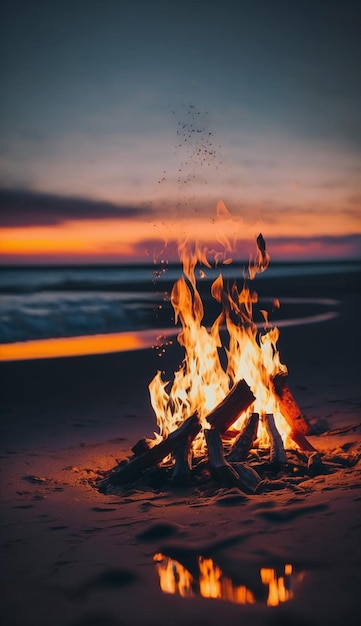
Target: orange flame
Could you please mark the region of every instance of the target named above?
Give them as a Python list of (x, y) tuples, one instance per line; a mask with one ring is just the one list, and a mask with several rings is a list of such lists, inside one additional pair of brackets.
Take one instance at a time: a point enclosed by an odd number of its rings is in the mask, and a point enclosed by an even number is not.
[[(220, 306), (220, 312), (209, 329), (203, 324), (204, 308), (197, 284), (195, 270), (198, 263), (211, 268), (206, 249), (197, 243), (188, 240), (179, 246), (179, 254), (183, 269), (183, 276), (174, 284), (171, 294), (171, 301), (175, 315), (175, 323), (180, 322), (182, 328), (178, 335), (178, 341), (185, 351), (185, 358), (174, 375), (172, 383), (164, 381), (159, 370), (149, 386), (151, 402), (160, 432), (155, 437), (162, 439), (182, 424), (184, 420), (197, 412), (204, 427), (207, 427), (206, 416), (226, 395), (235, 383), (242, 379), (246, 381), (256, 398), (255, 403), (233, 424), (236, 430), (240, 428), (245, 418), (253, 411), (258, 412), (261, 417), (266, 413), (273, 413), (279, 431), (285, 441), (289, 428), (279, 409), (275, 395), (270, 392), (270, 380), (275, 374), (288, 371), (286, 366), (281, 363), (277, 346), (279, 332), (276, 327), (271, 327), (267, 319), (263, 330), (259, 331), (253, 317), (253, 308), (258, 299), (257, 294), (248, 287), (244, 278), (242, 290), (235, 284), (229, 289), (225, 288), (221, 271), (211, 287), (211, 296)], [(263, 237), (259, 235), (257, 239), (257, 258), (249, 263), (248, 274), (251, 279), (266, 269), (269, 263), (269, 257)], [(193, 444), (196, 453), (203, 449), (204, 439), (201, 432)], [(261, 419), (258, 436), (261, 442), (267, 442), (268, 438)], [(227, 210), (223, 203), (218, 209), (219, 214), (228, 217)], [(223, 242), (229, 256), (231, 245), (228, 240)]]

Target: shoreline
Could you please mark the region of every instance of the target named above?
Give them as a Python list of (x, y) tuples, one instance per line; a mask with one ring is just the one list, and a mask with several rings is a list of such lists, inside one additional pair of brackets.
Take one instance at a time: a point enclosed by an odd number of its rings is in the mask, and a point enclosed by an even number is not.
[[(141, 330), (132, 332), (108, 333), (31, 340), (0, 344), (0, 361), (15, 361), (24, 360), (29, 361), (40, 359), (60, 358), (78, 356), (93, 356), (97, 354), (106, 354), (141, 350), (155, 347), (159, 342), (159, 348), (173, 342), (180, 331), (180, 326)], [(324, 313), (305, 316), (292, 319), (273, 320), (272, 327), (280, 328), (322, 323), (340, 315), (337, 310)], [(254, 325), (260, 330), (264, 329), (265, 323), (258, 323)], [(325, 304), (338, 305), (337, 301), (328, 300)], [(220, 330), (225, 332), (225, 325)], [(309, 304), (311, 299), (305, 299)]]
[[(9, 345), (28, 341), (116, 333), (133, 333), (146, 330), (170, 328), (174, 322), (174, 313), (170, 301), (170, 294), (175, 281), (181, 275), (180, 267), (171, 280), (171, 273), (165, 274), (159, 282), (149, 281), (139, 283), (132, 279), (132, 272), (118, 283), (116, 276), (108, 276), (96, 271), (88, 277), (82, 275), (68, 275), (61, 272), (49, 278), (33, 276), (27, 281), (21, 272), (15, 281), (7, 274), (0, 283), (5, 290), (0, 296), (0, 352), (7, 352)], [(288, 275), (283, 266), (280, 275), (271, 268), (247, 283), (250, 290), (259, 294), (259, 303), (254, 306), (255, 321), (260, 324), (264, 321), (257, 311), (261, 306), (271, 310), (272, 316), (271, 322), (283, 322), (284, 318), (302, 318), (314, 313), (322, 313), (325, 305), (321, 301), (348, 298), (360, 288), (361, 264), (351, 266), (359, 271), (346, 271), (341, 267), (339, 273), (314, 271), (316, 273)], [(196, 273), (198, 280), (198, 288), (204, 304), (206, 326), (211, 326), (219, 312), (219, 305), (211, 296), (211, 277), (200, 278)], [(223, 271), (224, 285), (232, 291), (235, 277), (240, 290), (243, 282), (242, 273), (227, 273), (231, 266), (226, 266)], [(276, 312), (272, 312), (272, 299), (278, 299), (282, 307)], [(8, 289), (12, 286), (14, 293), (6, 293), (6, 284)]]
[[(0, 361), (49, 357), (56, 358), (58, 350), (59, 356), (81, 355), (146, 348), (156, 344), (158, 336), (173, 337), (180, 331), (180, 325), (174, 325), (174, 313), (169, 297), (173, 284), (164, 282), (161, 291), (156, 292), (154, 284), (143, 285), (144, 294), (152, 295), (154, 310), (152, 315), (147, 315), (141, 322), (129, 319), (125, 328), (118, 329), (113, 327), (91, 332), (85, 327), (79, 332), (70, 331), (64, 319), (62, 332), (57, 328), (55, 334), (47, 333), (43, 330), (44, 335), (24, 337), (15, 341), (6, 340), (0, 343)], [(258, 301), (254, 307), (254, 320), (258, 328), (264, 327), (264, 320), (258, 309), (263, 307), (270, 312), (270, 324), (281, 329), (285, 326), (318, 323), (350, 306), (354, 299), (357, 303), (361, 288), (361, 263), (359, 272), (350, 272), (335, 274), (298, 275), (293, 277), (276, 276), (269, 279), (262, 274), (249, 283), (249, 288), (257, 293)], [(209, 329), (220, 312), (219, 304), (211, 296), (210, 289), (211, 281), (198, 281), (198, 289), (204, 305), (204, 318), (202, 322)], [(142, 311), (142, 304), (135, 299), (132, 305)], [(280, 308), (273, 310), (272, 304), (275, 299), (280, 302)], [(225, 279), (225, 283), (230, 291), (233, 285)], [(16, 332), (14, 328), (11, 334), (20, 336), (24, 333)], [(16, 318), (18, 326), (26, 321)], [(122, 286), (126, 291), (131, 288), (131, 284)], [(115, 300), (114, 306), (118, 307), (119, 302)], [(122, 292), (114, 295), (116, 299)]]

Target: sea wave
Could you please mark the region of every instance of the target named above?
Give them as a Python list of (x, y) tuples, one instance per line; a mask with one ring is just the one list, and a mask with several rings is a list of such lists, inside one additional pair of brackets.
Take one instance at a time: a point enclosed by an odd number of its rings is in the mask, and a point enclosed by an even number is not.
[(44, 294), (12, 295), (2, 299), (0, 311), (0, 343), (6, 343), (36, 339), (65, 337), (101, 333), (120, 332), (153, 327), (162, 313), (162, 301), (160, 296), (157, 300), (152, 294), (142, 293), (124, 293), (116, 295), (106, 293), (98, 294), (90, 292), (79, 295), (78, 293)]
[[(126, 291), (152, 291), (168, 289), (182, 274), (181, 266), (177, 265), (149, 265), (86, 267), (6, 267), (1, 269), (0, 276), (0, 294), (8, 295), (15, 294), (26, 294), (46, 292), (108, 292), (113, 293)], [(271, 280), (275, 278), (335, 274), (342, 272), (361, 272), (361, 263), (356, 261), (341, 263), (325, 263), (271, 264), (267, 271), (257, 276), (257, 280)], [(225, 279), (242, 280), (247, 267), (246, 262), (210, 268), (204, 267), (196, 269), (196, 277), (201, 282), (211, 282), (221, 273)]]
[[(0, 274), (0, 344), (30, 340), (137, 331), (169, 326), (174, 318), (169, 296), (172, 286), (182, 273), (179, 266), (157, 269), (152, 265), (146, 266), (86, 268), (3, 268)], [(304, 298), (291, 300), (289, 288), (293, 286), (293, 276), (308, 276), (316, 273), (324, 275), (347, 270), (348, 274), (360, 270), (360, 262), (342, 264), (322, 264), (276, 265), (256, 278), (262, 281), (263, 287), (274, 284), (266, 282), (266, 278), (275, 278), (278, 285), (282, 285), (282, 294), (277, 290), (275, 295), (282, 295), (282, 307), (278, 314), (284, 319), (293, 318), (296, 304), (298, 318), (310, 314), (309, 306), (316, 307), (315, 301), (309, 302)], [(204, 324), (212, 324), (218, 312), (214, 310), (217, 304), (211, 297), (210, 282), (219, 275), (220, 269), (205, 269), (205, 275), (198, 284), (207, 315)], [(222, 267), (222, 273), (230, 287), (233, 279), (243, 278), (243, 269), (241, 265)], [(315, 315), (322, 314), (325, 306), (333, 306), (335, 302), (328, 300), (317, 304), (318, 309), (313, 311)], [(262, 289), (266, 295), (268, 289)]]

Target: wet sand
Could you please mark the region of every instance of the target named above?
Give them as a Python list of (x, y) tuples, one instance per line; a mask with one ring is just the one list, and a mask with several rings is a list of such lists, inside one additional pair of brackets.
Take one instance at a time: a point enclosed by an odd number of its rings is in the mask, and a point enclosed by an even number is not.
[[(196, 497), (185, 489), (106, 495), (93, 488), (100, 471), (110, 469), (130, 454), (130, 449), (140, 437), (151, 436), (155, 426), (147, 386), (159, 368), (170, 374), (178, 367), (183, 352), (174, 344), (161, 359), (153, 349), (83, 357), (1, 363), (1, 455), (2, 623), (6, 626), (95, 626), (240, 623), (297, 625), (357, 623), (360, 608), (361, 484), (361, 429), (357, 427), (340, 434), (326, 434), (361, 422), (359, 374), (361, 294), (358, 274), (259, 283), (259, 297), (313, 297), (334, 299), (337, 316), (325, 322), (282, 328), (279, 343), (282, 360), (289, 368), (289, 384), (301, 408), (313, 425), (322, 424), (323, 433), (309, 438), (316, 449), (351, 459), (353, 464), (336, 472), (312, 478), (298, 486), (245, 497), (231, 491)], [(199, 597), (199, 584), (189, 599), (161, 591), (158, 569), (172, 557), (171, 567), (188, 566), (196, 580), (199, 557), (222, 571), (224, 581), (232, 581), (233, 589), (242, 585), (252, 592), (253, 604)], [(260, 569), (284, 572), (285, 565), (292, 566), (293, 576), (286, 578), (294, 596), (275, 606), (267, 606), (268, 586), (260, 580)], [(309, 315), (320, 310), (309, 304)]]

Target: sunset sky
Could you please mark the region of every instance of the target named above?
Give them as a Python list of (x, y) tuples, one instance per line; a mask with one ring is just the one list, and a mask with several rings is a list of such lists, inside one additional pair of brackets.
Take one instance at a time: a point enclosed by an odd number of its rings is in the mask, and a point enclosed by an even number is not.
[[(248, 242), (262, 231), (273, 259), (361, 258), (361, 7), (357, 0), (182, 0), (14, 0), (2, 3), (1, 48), (0, 263), (103, 263), (145, 261), (174, 255), (174, 242), (188, 236), (196, 236), (210, 247), (217, 238), (233, 249), (234, 257), (244, 257)], [(222, 199), (228, 208), (217, 212), (217, 203)]]

